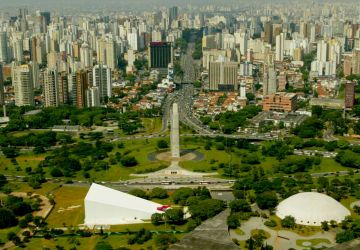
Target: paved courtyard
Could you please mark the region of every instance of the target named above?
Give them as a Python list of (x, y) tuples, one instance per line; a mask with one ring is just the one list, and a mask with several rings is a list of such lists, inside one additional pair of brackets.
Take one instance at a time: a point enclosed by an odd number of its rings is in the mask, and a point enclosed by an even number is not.
[[(266, 240), (266, 243), (274, 247), (274, 250), (288, 250), (289, 248), (298, 249), (306, 249), (307, 242), (302, 246), (298, 246), (296, 243), (297, 240), (301, 240), (324, 239), (328, 240), (331, 244), (321, 243), (317, 245), (316, 244), (316, 248), (327, 247), (331, 247), (336, 245), (335, 240), (335, 233), (331, 232), (319, 232), (313, 235), (308, 237), (304, 237), (290, 231), (282, 230), (276, 231), (269, 228), (264, 225), (265, 219), (258, 217), (253, 217), (241, 224), (241, 229), (244, 233), (244, 235), (240, 235), (236, 234), (234, 230), (231, 230), (230, 233), (231, 238), (235, 238), (241, 241), (244, 241), (250, 238), (251, 231), (255, 229), (261, 229), (271, 234), (270, 238)], [(310, 249), (311, 243), (309, 247)]]

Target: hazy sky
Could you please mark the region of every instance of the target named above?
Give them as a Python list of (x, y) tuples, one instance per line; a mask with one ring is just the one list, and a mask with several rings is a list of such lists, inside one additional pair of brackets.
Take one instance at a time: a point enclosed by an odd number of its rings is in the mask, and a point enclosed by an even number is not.
[[(222, 5), (240, 5), (245, 3), (247, 5), (250, 3), (261, 2), (268, 4), (278, 2), (295, 2), (299, 3), (299, 1), (291, 0), (0, 0), (0, 12), (7, 11), (12, 14), (17, 13), (17, 9), (21, 7), (26, 7), (30, 10), (38, 9), (43, 10), (59, 11), (78, 10), (89, 10), (93, 11), (106, 10), (130, 10), (134, 9), (141, 10), (152, 10), (161, 6), (166, 7), (175, 5), (180, 6), (189, 5), (187, 4), (197, 5), (212, 4), (221, 6)], [(301, 2), (324, 2), (322, 1), (331, 2), (336, 0), (304, 0)]]

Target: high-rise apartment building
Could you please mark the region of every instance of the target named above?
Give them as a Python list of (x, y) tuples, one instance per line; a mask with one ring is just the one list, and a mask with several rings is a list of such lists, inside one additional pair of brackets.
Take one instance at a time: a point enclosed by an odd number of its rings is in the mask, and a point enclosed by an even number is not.
[(62, 105), (67, 104), (70, 102), (69, 97), (68, 77), (68, 74), (65, 72), (61, 72), (58, 76), (58, 101), (59, 105)]
[[(99, 39), (97, 43), (97, 62), (106, 65), (113, 70), (116, 69), (116, 52), (114, 40), (112, 38), (109, 38), (105, 39)], [(89, 52), (90, 51), (86, 52), (89, 53)]]
[(5, 104), (4, 93), (4, 84), (3, 69), (2, 64), (0, 64), (0, 106)]
[(88, 107), (99, 107), (101, 103), (100, 102), (100, 97), (99, 88), (95, 86), (92, 87), (86, 90), (86, 94), (87, 104)]
[(354, 74), (360, 74), (360, 49), (354, 49), (352, 54), (351, 67), (351, 73)]
[(263, 95), (265, 95), (272, 94), (277, 92), (277, 76), (276, 71), (273, 64), (269, 66), (266, 66), (264, 70), (263, 81)]
[(80, 49), (80, 60), (82, 64), (83, 67), (88, 68), (93, 66), (93, 54), (92, 50), (87, 43), (83, 43)]
[(355, 103), (355, 83), (353, 82), (349, 82), (345, 84), (345, 108), (353, 108), (353, 107)]
[(6, 32), (0, 32), (0, 62), (5, 62), (5, 63), (9, 61), (8, 53), (8, 45), (7, 36)]
[(276, 36), (276, 51), (275, 60), (278, 61), (283, 61), (284, 59), (284, 52), (285, 40), (284, 33), (280, 33), (282, 34)]
[(87, 71), (81, 70), (76, 72), (76, 106), (80, 108), (86, 107), (87, 103), (86, 98), (86, 90), (88, 89), (89, 85), (89, 76)]
[(25, 64), (23, 65), (13, 65), (12, 72), (12, 78), (14, 88), (15, 96), (15, 105), (18, 106), (34, 105), (33, 81), (33, 80), (31, 67), (29, 65)]
[(48, 107), (56, 107), (59, 105), (58, 92), (58, 73), (56, 69), (46, 69), (44, 73), (44, 88), (45, 106)]
[(102, 104), (107, 99), (105, 98), (111, 97), (112, 93), (111, 76), (111, 69), (105, 65), (100, 64), (93, 67), (93, 86), (97, 87), (98, 89), (100, 101)]

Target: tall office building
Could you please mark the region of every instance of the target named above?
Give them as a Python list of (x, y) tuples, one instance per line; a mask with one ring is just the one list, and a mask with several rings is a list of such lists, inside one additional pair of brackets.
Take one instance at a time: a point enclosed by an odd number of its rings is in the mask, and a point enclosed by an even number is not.
[(283, 61), (284, 57), (284, 44), (285, 40), (284, 33), (280, 33), (282, 34), (276, 36), (276, 51), (275, 60), (278, 61)]
[(353, 82), (348, 82), (350, 83), (346, 83), (345, 88), (345, 108), (353, 108), (353, 107), (355, 103), (355, 83)]
[(31, 67), (29, 65), (25, 64), (23, 65), (13, 65), (12, 72), (13, 80), (12, 78), (14, 88), (15, 96), (15, 105), (18, 106), (34, 105), (33, 81), (33, 80)]
[(173, 48), (171, 43), (165, 42), (152, 42), (151, 44), (150, 42), (149, 53), (149, 59), (150, 57), (149, 64), (149, 68), (156, 69), (165, 69), (167, 70), (169, 63), (173, 63)]
[(173, 21), (177, 19), (178, 17), (178, 7), (176, 6), (169, 8), (169, 24), (171, 25)]
[(272, 44), (273, 31), (272, 22), (269, 21), (265, 23), (264, 28), (264, 42), (271, 44)]
[(44, 22), (44, 25), (47, 26), (50, 24), (51, 18), (51, 13), (47, 11), (43, 12), (40, 13), (43, 18)]
[(209, 89), (211, 90), (234, 91), (237, 87), (238, 79), (237, 81), (238, 71), (238, 64), (235, 62), (230, 62), (218, 61), (216, 62), (210, 62), (209, 71)]
[(105, 65), (100, 64), (93, 67), (93, 86), (97, 87), (98, 89), (100, 101), (102, 104), (107, 99), (105, 98), (111, 97), (112, 93), (111, 76), (111, 69)]
[(8, 45), (7, 36), (6, 32), (0, 32), (0, 62), (5, 62), (5, 63), (9, 61), (8, 52)]
[(58, 74), (56, 70), (54, 69), (46, 69), (44, 73), (44, 88), (45, 106), (48, 107), (56, 107), (59, 105), (58, 96)]

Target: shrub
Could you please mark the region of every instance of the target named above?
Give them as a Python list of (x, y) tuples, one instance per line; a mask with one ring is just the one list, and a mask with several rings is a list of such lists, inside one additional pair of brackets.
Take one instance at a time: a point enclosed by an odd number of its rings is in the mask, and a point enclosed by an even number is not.
[(264, 224), (265, 226), (272, 227), (276, 227), (277, 225), (276, 221), (274, 220), (267, 220), (269, 221), (265, 221)]
[(10, 227), (15, 226), (18, 224), (18, 220), (17, 219), (12, 211), (6, 208), (0, 208), (0, 229), (6, 228)]

